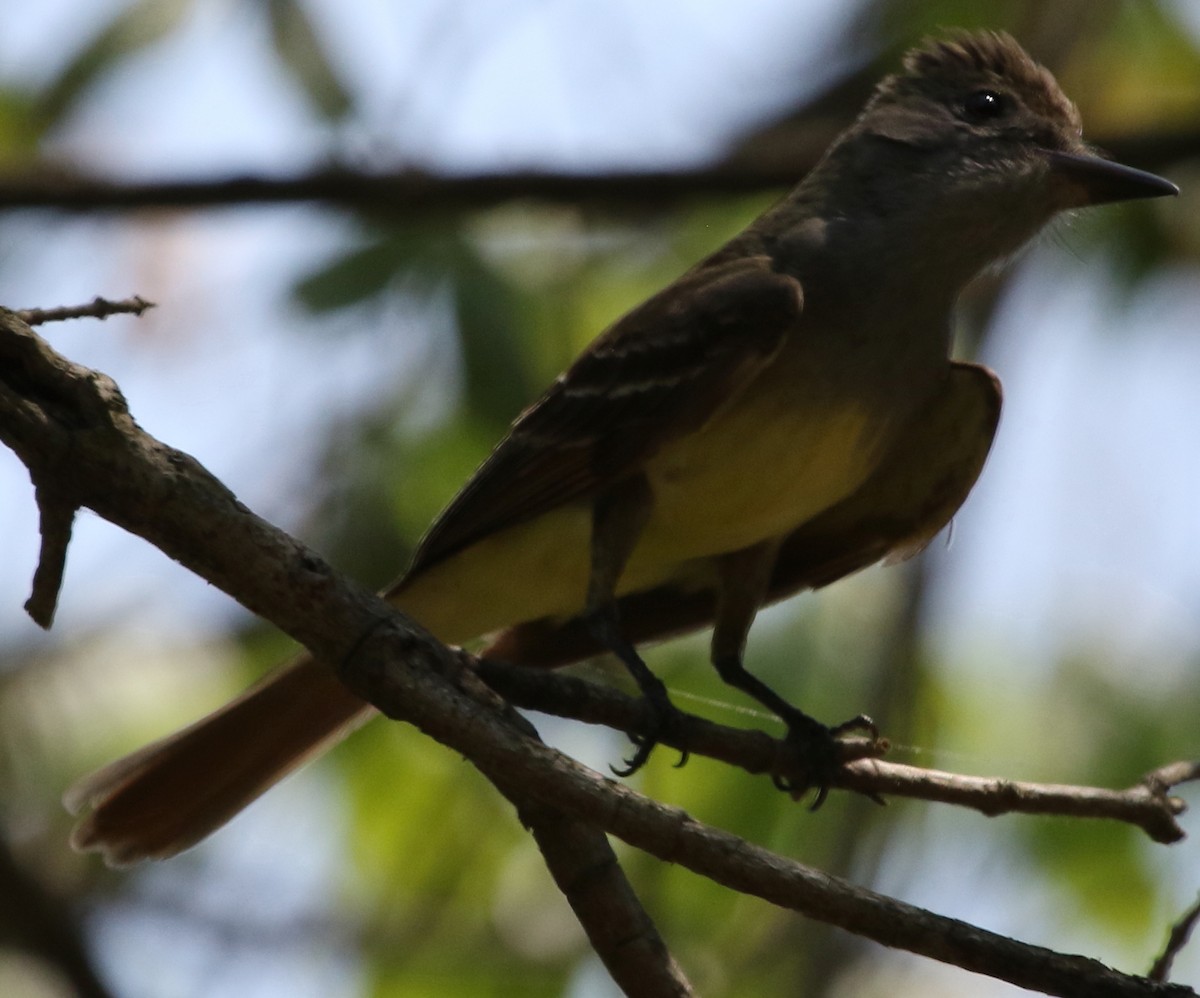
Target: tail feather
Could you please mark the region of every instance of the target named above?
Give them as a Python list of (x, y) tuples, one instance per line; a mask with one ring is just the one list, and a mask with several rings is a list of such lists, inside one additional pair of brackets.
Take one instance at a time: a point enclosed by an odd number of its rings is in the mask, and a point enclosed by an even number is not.
[(73, 832), (70, 844), (79, 851), (99, 851), (109, 865), (126, 865), (145, 859), (168, 858), (203, 839), (280, 779), (372, 717), (375, 709), (349, 692), (329, 669), (305, 654), (268, 676), (237, 699), (185, 729), (117, 761), (82, 779), (68, 790), (63, 801), (73, 814), (90, 807)]

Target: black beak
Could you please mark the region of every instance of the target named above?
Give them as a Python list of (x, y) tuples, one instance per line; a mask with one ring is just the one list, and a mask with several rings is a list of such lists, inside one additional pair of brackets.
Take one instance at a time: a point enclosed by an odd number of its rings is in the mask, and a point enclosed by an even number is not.
[(1079, 191), (1078, 205), (1094, 205), (1127, 200), (1179, 195), (1179, 188), (1169, 181), (1152, 173), (1125, 166), (1090, 154), (1044, 150), (1053, 173), (1062, 178)]

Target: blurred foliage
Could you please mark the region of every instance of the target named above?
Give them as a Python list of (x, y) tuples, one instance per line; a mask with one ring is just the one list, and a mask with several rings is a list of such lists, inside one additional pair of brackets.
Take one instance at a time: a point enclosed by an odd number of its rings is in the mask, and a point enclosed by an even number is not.
[[(118, 9), (74, 52), (63, 58), (53, 73), (32, 92), (20, 87), (0, 88), (0, 164), (13, 167), (27, 164), (37, 158), (40, 141), (65, 125), (81, 104), (92, 98), (108, 77), (121, 71), (133, 59), (187, 29), (207, 0), (135, 0)], [(263, 55), (277, 62), (296, 85), (298, 92), (322, 119), (333, 122), (348, 116), (353, 107), (353, 98), (328, 55), (318, 29), (307, 12), (303, 0), (260, 0), (258, 6), (266, 19), (271, 50)]]
[(1063, 85), (1079, 95), (1078, 100), (1092, 134), (1136, 133), (1195, 121), (1200, 109), (1200, 54), (1193, 38), (1182, 29), (1178, 14), (1170, 4), (1101, 4), (1112, 16), (1106, 30), (1095, 34), (1093, 46), (1074, 48), (1062, 71)]
[[(395, 391), (330, 424), (323, 460), (314, 474), (308, 533), (341, 565), (380, 585), (396, 574), (424, 528), (514, 417), (594, 334), (752, 218), (770, 198), (766, 195), (699, 204), (648, 220), (599, 211), (517, 204), (431, 226), (358, 218), (355, 239), (294, 280), (294, 301), (311, 317), (355, 316), (367, 327), (416, 302), (446, 319), (421, 345), (419, 371)], [(321, 765), (347, 811), (329, 894), (312, 900), (311, 945), (349, 951), (366, 995), (570, 994), (591, 964), (588, 949), (511, 810), (466, 763), (410, 730), (374, 723)], [(761, 619), (749, 648), (754, 669), (820, 718), (836, 720), (865, 708), (882, 721), (898, 758), (962, 768), (959, 752), (989, 768), (1003, 759), (1009, 776), (1118, 785), (1173, 756), (1171, 734), (1192, 729), (1200, 695), (1192, 682), (1133, 701), (1125, 685), (1097, 678), (1119, 670), (1100, 647), (1065, 662), (1040, 691), (1014, 690), (1003, 661), (984, 671), (986, 684), (941, 672), (921, 633), (926, 573), (897, 569), (865, 575)], [(1113, 825), (955, 816), (900, 802), (884, 809), (836, 795), (812, 815), (760, 779), (696, 758), (681, 771), (660, 751), (636, 780), (646, 792), (770, 848), (885, 890), (918, 889), (921, 868), (1005, 853), (1031, 895), (1037, 882), (1076, 926), (1071, 944), (1093, 932), (1111, 943), (1114, 963), (1155, 946), (1175, 898), (1143, 837)], [(1170, 2), (892, 0), (866, 4), (835, 55), (849, 66), (951, 25), (1007, 27), (1058, 66), (1093, 127), (1109, 135), (1144, 126), (1175, 126), (1199, 110), (1200, 55)], [(61, 719), (79, 716), (57, 701), (53, 670), (41, 659), (0, 677), (0, 817), (28, 861), (75, 899), (98, 932), (142, 906), (151, 915), (172, 904), (185, 930), (239, 936), (244, 911), (195, 912), (191, 896), (217, 877), (200, 852), (181, 862), (167, 895), (152, 871), (116, 877), (61, 855), (68, 821), (30, 788), (62, 782), (114, 747), (91, 746), (97, 758), (80, 762), (81, 745), (37, 738), (31, 703)], [(630, 877), (677, 955), (705, 995), (834, 994), (872, 949), (629, 850), (622, 850)], [(94, 96), (101, 81), (185, 26), (200, 0), (136, 0), (120, 9), (38, 87), (0, 90), (0, 157), (49, 169), (71, 169), (43, 152), (43, 142)], [(262, 59), (281, 68), (320, 125), (353, 123), (358, 101), (307, 2), (263, 0), (236, 15), (264, 19)], [(1150, 204), (1085, 216), (1073, 230), (1072, 244), (1102, 255), (1119, 291), (1130, 291), (1165, 266), (1196, 265), (1196, 221), (1171, 221)], [(732, 723), (772, 724), (771, 719), (745, 716), (707, 665), (702, 638), (654, 648), (649, 657), (684, 706)], [(238, 664), (230, 671), (224, 636), (193, 652), (231, 687), (259, 673), (288, 653), (279, 636), (253, 624), (236, 633)], [(163, 650), (146, 663), (151, 699), (177, 703), (219, 698), (168, 679)], [(972, 300), (963, 342), (981, 340), (995, 293)], [(964, 917), (987, 918), (990, 881), (953, 900)], [(617, 738), (565, 735), (614, 763), (627, 747)], [(135, 745), (162, 704), (150, 704), (116, 739)], [(858, 106), (835, 108), (847, 122)], [(471, 16), (450, 4), (446, 16)]]
[(89, 96), (103, 77), (117, 69), (127, 60), (180, 28), (192, 5), (188, 0), (135, 0), (98, 31), (73, 57), (69, 58), (57, 75), (40, 91), (34, 112), (47, 129), (57, 126), (84, 99)]
[(352, 97), (340, 80), (334, 66), (330, 61), (317, 28), (312, 22), (303, 5), (295, 0), (265, 0), (275, 54), (286, 68), (314, 109), (324, 118), (337, 121), (352, 110)]

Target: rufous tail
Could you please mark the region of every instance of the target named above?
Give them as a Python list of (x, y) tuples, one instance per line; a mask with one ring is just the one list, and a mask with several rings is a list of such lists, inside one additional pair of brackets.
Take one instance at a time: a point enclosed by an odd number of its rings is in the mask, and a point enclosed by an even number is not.
[(72, 814), (90, 808), (73, 831), (70, 844), (78, 850), (99, 851), (109, 865), (127, 865), (141, 860), (167, 858), (199, 842), (299, 765), (329, 748), (375, 714), (374, 708), (355, 696), (338, 680), (333, 671), (305, 654), (272, 673), (230, 703), (188, 727), (115, 762), (80, 780), (63, 798)]

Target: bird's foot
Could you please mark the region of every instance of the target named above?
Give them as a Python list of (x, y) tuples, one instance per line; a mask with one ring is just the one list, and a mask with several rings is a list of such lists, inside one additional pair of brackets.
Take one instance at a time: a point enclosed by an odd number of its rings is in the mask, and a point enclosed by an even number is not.
[(798, 779), (778, 771), (772, 774), (772, 780), (777, 788), (798, 799), (811, 790), (815, 790), (815, 796), (809, 810), (816, 811), (824, 803), (840, 769), (847, 758), (841, 736), (855, 732), (864, 733), (872, 744), (879, 743), (878, 729), (870, 717), (861, 714), (832, 727), (826, 726), (800, 711), (796, 710), (784, 719), (788, 726), (788, 732), (783, 743), (787, 752), (786, 769), (791, 772), (799, 771), (804, 775)]
[(643, 686), (643, 691), (648, 720), (642, 732), (630, 732), (629, 736), (634, 746), (634, 753), (631, 758), (623, 759), (623, 767), (609, 766), (613, 773), (622, 778), (633, 775), (647, 762), (654, 748), (663, 740), (671, 741), (680, 747), (680, 757), (675, 766), (681, 768), (687, 761), (689, 756), (686, 737), (686, 717), (671, 701), (663, 684), (653, 676), (653, 681)]

